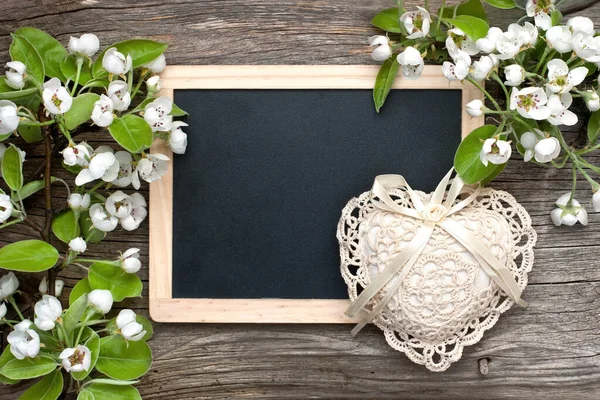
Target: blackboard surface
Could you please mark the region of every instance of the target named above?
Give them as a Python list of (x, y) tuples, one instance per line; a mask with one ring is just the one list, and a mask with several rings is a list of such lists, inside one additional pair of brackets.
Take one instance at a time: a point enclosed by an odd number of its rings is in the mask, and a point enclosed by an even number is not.
[(461, 136), (461, 90), (392, 90), (380, 115), (374, 112), (371, 90), (357, 89), (333, 90), (312, 89), (308, 90), (175, 90), (175, 102), (190, 113), (188, 132), (189, 142), (186, 154), (174, 156), (173, 209), (173, 298), (246, 298), (347, 299), (347, 291), (339, 271), (339, 249), (335, 234), (341, 211), (349, 199), (369, 190), (376, 175), (392, 173), (403, 174), (414, 189), (431, 191), (452, 165), (454, 153)]

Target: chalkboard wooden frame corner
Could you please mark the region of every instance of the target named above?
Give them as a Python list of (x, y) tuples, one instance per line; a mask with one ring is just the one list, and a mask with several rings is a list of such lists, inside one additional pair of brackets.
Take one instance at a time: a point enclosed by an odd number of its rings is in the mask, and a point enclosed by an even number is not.
[[(239, 299), (173, 298), (172, 291), (173, 181), (173, 164), (170, 160), (168, 170), (161, 180), (150, 183), (149, 242), (150, 255), (149, 302), (150, 317), (156, 322), (213, 323), (356, 323), (357, 319), (347, 318), (344, 314), (350, 300), (320, 299)], [(172, 98), (176, 89), (372, 89), (378, 69), (376, 65), (293, 65), (249, 66), (168, 66), (161, 75), (163, 88), (160, 94)], [(392, 89), (449, 89), (462, 91), (461, 134), (463, 138), (474, 129), (484, 124), (483, 117), (472, 118), (467, 114), (465, 105), (475, 99), (483, 100), (481, 92), (471, 83), (450, 82), (443, 76), (439, 66), (425, 66), (422, 77), (418, 80), (409, 80), (398, 76)], [(171, 161), (174, 156), (163, 140), (158, 139), (152, 144), (151, 153), (164, 153)]]

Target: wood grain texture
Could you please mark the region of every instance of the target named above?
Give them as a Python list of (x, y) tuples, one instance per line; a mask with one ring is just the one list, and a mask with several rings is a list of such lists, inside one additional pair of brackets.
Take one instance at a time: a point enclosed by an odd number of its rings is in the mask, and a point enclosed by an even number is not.
[[(139, 387), (145, 399), (317, 398), (432, 399), (600, 399), (600, 269), (596, 262), (600, 249), (600, 214), (591, 214), (589, 227), (555, 228), (548, 217), (556, 197), (570, 189), (570, 169), (554, 170), (528, 165), (515, 158), (493, 187), (509, 190), (529, 210), (539, 236), (534, 269), (523, 297), (531, 304), (526, 310), (516, 308), (506, 313), (480, 343), (466, 349), (462, 360), (443, 373), (433, 374), (407, 360), (405, 356), (390, 349), (379, 331), (371, 326), (352, 339), (347, 325), (178, 325), (155, 324), (155, 338), (150, 342), (155, 354), (155, 365)], [(30, 25), (45, 29), (67, 44), (69, 36), (95, 31), (104, 45), (129, 36), (151, 37), (171, 43), (167, 57), (171, 64), (371, 64), (365, 39), (378, 31), (369, 27), (369, 20), (379, 10), (392, 5), (391, 1), (334, 0), (260, 1), (220, 0), (207, 1), (177, 0), (168, 1), (66, 0), (5, 0), (0, 17), (0, 65), (8, 60), (9, 33), (21, 26)], [(101, 245), (91, 246), (86, 255), (104, 257), (133, 246), (141, 248), (143, 265), (148, 266), (148, 222), (135, 232), (115, 232)], [(600, 4), (593, 0), (567, 0), (565, 10), (590, 17), (600, 25)], [(25, 226), (14, 226), (0, 233), (0, 245), (34, 236), (34, 231)], [(147, 313), (148, 285), (144, 286), (143, 299), (129, 300), (123, 305)], [(28, 151), (27, 172), (34, 171), (42, 152), (31, 146), (22, 146)], [(0, 399), (15, 399), (26, 387), (0, 387)], [(579, 201), (589, 205), (591, 194), (586, 182), (579, 182)], [(505, 25), (515, 13), (493, 13), (492, 22)], [(76, 270), (60, 274), (71, 288), (79, 274)], [(103, 134), (82, 135), (96, 145), (109, 140)], [(64, 202), (67, 193), (57, 185), (55, 203)], [(488, 372), (485, 376), (479, 372), (481, 359), (487, 360)], [(32, 198), (29, 206), (42, 207), (43, 198)], [(147, 266), (139, 274), (147, 284)], [(41, 219), (40, 208), (32, 214)], [(598, 155), (589, 160), (600, 163)]]

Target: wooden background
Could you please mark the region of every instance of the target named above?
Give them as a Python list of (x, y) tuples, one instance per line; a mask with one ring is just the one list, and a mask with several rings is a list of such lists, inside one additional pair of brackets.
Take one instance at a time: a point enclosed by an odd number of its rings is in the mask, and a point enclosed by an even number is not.
[[(531, 213), (539, 238), (534, 269), (524, 296), (530, 308), (509, 310), (479, 344), (466, 349), (462, 360), (443, 373), (431, 373), (389, 348), (379, 330), (369, 326), (354, 339), (349, 335), (350, 325), (155, 325), (155, 335), (151, 343), (156, 361), (139, 387), (144, 399), (256, 398), (364, 398), (557, 399), (600, 399), (600, 225), (600, 216), (591, 213), (589, 227), (554, 228), (548, 215), (557, 197), (570, 189), (570, 168), (559, 171), (528, 165), (515, 158), (493, 187), (509, 190)], [(102, 47), (131, 36), (146, 37), (170, 43), (166, 58), (172, 64), (371, 64), (366, 39), (376, 32), (368, 22), (377, 11), (393, 5), (391, 1), (333, 0), (260, 1), (224, 0), (119, 1), (115, 0), (4, 0), (0, 17), (0, 65), (8, 61), (9, 33), (22, 26), (34, 26), (48, 31), (66, 44), (70, 36), (93, 31), (100, 37)], [(124, 305), (147, 314), (148, 225), (146, 221), (135, 233), (113, 232), (102, 245), (91, 245), (85, 256), (109, 257), (132, 246), (141, 248), (144, 267), (139, 274), (145, 283), (144, 298), (128, 302)], [(594, 0), (566, 0), (563, 9), (567, 15), (588, 15), (600, 26), (600, 3)], [(35, 232), (24, 225), (0, 231), (0, 245), (35, 236)], [(492, 23), (503, 26), (520, 14), (518, 10), (503, 12), (491, 12)], [(34, 146), (22, 146), (28, 151), (27, 171), (34, 171), (42, 151)], [(15, 399), (25, 386), (0, 387), (0, 399)], [(61, 275), (66, 282), (65, 299), (78, 276), (78, 271), (64, 271)], [(586, 182), (581, 182), (578, 198), (587, 205), (592, 195)], [(82, 136), (95, 144), (108, 140), (106, 133)], [(35, 198), (29, 203), (41, 217), (42, 198)], [(55, 205), (64, 204), (66, 194), (56, 189)], [(201, 133), (189, 140), (202, 140)], [(37, 287), (37, 281), (22, 284)], [(420, 2), (407, 0), (409, 7)]]

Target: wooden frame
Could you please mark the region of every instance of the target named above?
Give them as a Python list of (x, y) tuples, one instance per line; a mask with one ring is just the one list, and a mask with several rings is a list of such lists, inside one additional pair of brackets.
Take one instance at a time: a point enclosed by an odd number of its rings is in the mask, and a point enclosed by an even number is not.
[[(172, 297), (172, 197), (173, 173), (172, 162), (169, 162), (168, 172), (159, 180), (150, 184), (150, 228), (149, 237), (150, 259), (150, 316), (157, 322), (253, 323), (354, 323), (358, 320), (345, 317), (344, 313), (349, 304), (349, 300), (289, 299), (181, 299)], [(369, 89), (373, 87), (379, 66), (168, 66), (161, 77), (163, 87), (161, 95), (172, 97), (175, 89)], [(473, 118), (467, 115), (464, 105), (475, 99), (482, 99), (482, 93), (469, 83), (449, 82), (442, 74), (439, 66), (426, 66), (419, 80), (409, 80), (398, 76), (392, 89), (462, 89), (462, 137), (483, 124), (483, 117)], [(162, 141), (156, 140), (150, 152), (167, 154), (172, 160), (172, 154)]]

